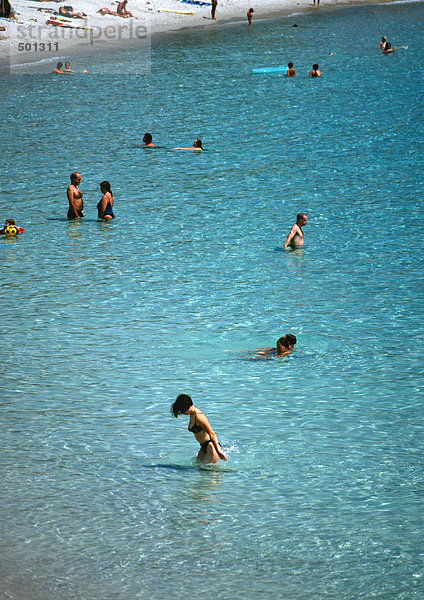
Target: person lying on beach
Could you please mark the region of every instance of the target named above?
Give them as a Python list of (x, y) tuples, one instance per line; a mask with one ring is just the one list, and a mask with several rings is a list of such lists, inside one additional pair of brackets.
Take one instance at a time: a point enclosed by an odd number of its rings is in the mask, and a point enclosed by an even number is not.
[(391, 48), (391, 43), (389, 42), (387, 42), (385, 47), (382, 51), (382, 54), (387, 54), (396, 52), (395, 51), (395, 49)]
[(250, 8), (247, 13), (248, 25), (251, 26), (253, 14), (254, 13), (254, 9), (252, 8)]
[(0, 231), (0, 235), (6, 235), (6, 229), (9, 227), (15, 227), (17, 231), (17, 234), (23, 233), (25, 230), (22, 228), (17, 226), (14, 219), (6, 219), (5, 222), (4, 226)]
[(269, 347), (261, 348), (256, 351), (256, 355), (262, 358), (266, 357), (277, 356), (281, 357), (289, 354), (289, 352), (294, 350), (293, 347), (296, 344), (297, 340), (296, 336), (292, 334), (287, 334), (284, 336), (279, 338), (276, 343), (276, 348)]
[(64, 74), (64, 71), (62, 70), (63, 64), (62, 62), (58, 62), (55, 68), (52, 73), (55, 74)]
[(196, 439), (200, 445), (200, 449), (197, 456), (197, 462), (212, 463), (217, 463), (220, 458), (225, 461), (228, 460), (222, 450), (217, 437), (210, 424), (207, 418), (198, 408), (194, 406), (191, 397), (185, 394), (180, 394), (171, 407), (171, 412), (177, 419), (180, 414), (189, 416), (189, 421), (188, 430), (193, 433)]
[(100, 188), (102, 195), (103, 193), (101, 200), (97, 203), (98, 215), (98, 219), (102, 219), (106, 221), (113, 219), (115, 216), (113, 210), (114, 200), (111, 189), (110, 184), (107, 180), (100, 183)]
[(297, 76), (297, 74), (294, 68), (293, 69), (293, 64), (294, 63), (290, 62), (288, 63), (287, 76), (288, 77), (293, 77)]
[(155, 146), (152, 142), (152, 135), (149, 133), (145, 133), (143, 137), (143, 142), (144, 142), (143, 146), (146, 147), (155, 147)]
[(173, 148), (173, 150), (188, 150), (203, 151), (202, 142), (200, 139), (195, 139), (191, 148)]
[(62, 6), (64, 7), (59, 7), (59, 14), (62, 16), (70, 18), (74, 18), (87, 19), (87, 15), (84, 13), (80, 13), (74, 12), (72, 7), (70, 6)]
[(319, 77), (321, 76), (321, 72), (318, 70), (319, 66), (318, 64), (314, 64), (312, 68), (312, 71), (310, 71), (309, 76), (310, 77)]
[(284, 244), (284, 248), (287, 248), (289, 246), (294, 249), (298, 248), (303, 247), (304, 243), (304, 235), (302, 229), (303, 226), (307, 224), (307, 215), (303, 213), (298, 213), (296, 223), (293, 225), (288, 235)]
[(378, 45), (378, 49), (382, 50), (383, 51), (386, 47), (387, 41), (385, 36), (383, 36), (382, 39)]
[(106, 7), (97, 11), (97, 13), (99, 13), (102, 15), (121, 16), (121, 15), (116, 12), (110, 10), (110, 9)]
[(120, 17), (124, 18), (133, 17), (132, 13), (126, 10), (126, 8), (127, 0), (123, 0), (125, 1), (119, 3), (116, 12), (111, 10), (108, 8), (103, 8), (98, 11), (97, 12), (103, 15), (119, 16)]
[(83, 193), (79, 189), (79, 185), (81, 181), (81, 175), (77, 172), (75, 172), (70, 175), (71, 183), (67, 189), (67, 195), (69, 206), (67, 215), (68, 219), (76, 219), (84, 217), (83, 208)]

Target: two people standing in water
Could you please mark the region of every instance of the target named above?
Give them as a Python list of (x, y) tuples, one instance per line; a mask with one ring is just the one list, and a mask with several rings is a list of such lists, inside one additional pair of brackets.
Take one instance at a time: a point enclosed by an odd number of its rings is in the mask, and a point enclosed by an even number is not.
[[(75, 172), (70, 175), (71, 183), (67, 189), (67, 195), (69, 207), (67, 215), (68, 219), (72, 220), (84, 217), (83, 206), (83, 194), (79, 188), (82, 179), (80, 173)], [(102, 194), (102, 199), (97, 203), (98, 217), (99, 219), (108, 220), (115, 218), (113, 211), (114, 200), (109, 181), (103, 181), (100, 185), (100, 190)]]
[(177, 419), (180, 414), (189, 416), (189, 421), (188, 430), (193, 433), (200, 445), (200, 449), (197, 456), (197, 462), (212, 463), (216, 463), (221, 459), (225, 461), (228, 460), (223, 452), (216, 435), (207, 418), (200, 409), (194, 406), (191, 397), (185, 394), (180, 394), (171, 407), (171, 412)]

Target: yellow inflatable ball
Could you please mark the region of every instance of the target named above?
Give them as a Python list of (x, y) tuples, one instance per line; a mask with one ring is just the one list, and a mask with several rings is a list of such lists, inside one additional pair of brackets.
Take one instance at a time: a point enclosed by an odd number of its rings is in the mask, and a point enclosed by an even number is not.
[(11, 225), (10, 225), (6, 227), (6, 236), (16, 236), (18, 232), (18, 230), (15, 226)]

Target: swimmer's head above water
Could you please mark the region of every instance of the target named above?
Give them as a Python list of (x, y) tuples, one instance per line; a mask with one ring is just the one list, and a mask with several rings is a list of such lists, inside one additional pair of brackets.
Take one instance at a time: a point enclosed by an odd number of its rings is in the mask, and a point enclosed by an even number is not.
[(284, 353), (285, 353), (295, 345), (297, 340), (296, 336), (292, 334), (286, 334), (286, 335), (278, 339), (276, 344), (277, 348), (277, 354)]
[(195, 139), (193, 143), (193, 147), (195, 148), (202, 149), (203, 151), (202, 141), (199, 139)]
[(180, 394), (172, 405), (171, 408), (171, 412), (177, 419), (180, 414), (185, 414), (187, 411), (193, 404), (191, 397), (185, 394)]

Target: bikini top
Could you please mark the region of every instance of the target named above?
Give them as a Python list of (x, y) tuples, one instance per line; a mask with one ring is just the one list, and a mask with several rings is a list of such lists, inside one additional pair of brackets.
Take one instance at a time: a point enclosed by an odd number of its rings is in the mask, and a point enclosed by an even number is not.
[(196, 434), (196, 433), (200, 433), (203, 429), (200, 425), (196, 425), (196, 413), (194, 423), (192, 427), (188, 426), (188, 430), (193, 433)]

